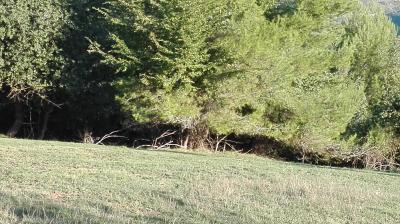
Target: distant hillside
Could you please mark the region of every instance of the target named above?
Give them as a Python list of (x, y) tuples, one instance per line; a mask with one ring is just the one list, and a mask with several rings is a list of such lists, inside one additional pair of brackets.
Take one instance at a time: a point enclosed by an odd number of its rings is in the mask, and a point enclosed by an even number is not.
[(388, 14), (393, 15), (400, 15), (400, 0), (378, 0), (379, 3), (382, 4)]
[(394, 23), (398, 26), (400, 27), (400, 15), (392, 15), (390, 16), (393, 22)]
[(392, 19), (392, 20), (396, 25), (400, 26), (400, 0), (378, 0), (379, 3), (382, 4), (382, 5), (387, 13)]
[(377, 2), (382, 5), (386, 12), (392, 19), (395, 24), (399, 26), (400, 26), (400, 0), (360, 0), (365, 4), (367, 4), (373, 2)]

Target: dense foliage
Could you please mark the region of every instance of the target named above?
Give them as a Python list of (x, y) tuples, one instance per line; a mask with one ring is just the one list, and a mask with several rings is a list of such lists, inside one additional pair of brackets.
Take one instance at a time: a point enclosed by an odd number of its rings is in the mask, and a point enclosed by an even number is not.
[(61, 32), (65, 19), (65, 14), (60, 2), (54, 1), (31, 0), (27, 1), (23, 0), (12, 0), (0, 2), (0, 87), (8, 89), (8, 98), (12, 100), (16, 105), (17, 117), (16, 121), (10, 130), (8, 135), (15, 136), (22, 122), (22, 114), (21, 103), (26, 101), (35, 96), (45, 99), (47, 94), (54, 86), (58, 85), (57, 80), (59, 79), (63, 65), (63, 59), (60, 54), (61, 50), (57, 45), (57, 41), (61, 40)]
[[(24, 101), (29, 107), (24, 116), (14, 114), (21, 121), (29, 117), (43, 122), (30, 122), (30, 133), (40, 132), (41, 137), (45, 136), (50, 115), (49, 136), (63, 138), (76, 135), (95, 143), (97, 136), (117, 129), (132, 130), (139, 126), (160, 131), (160, 124), (178, 130), (169, 136), (167, 143), (187, 147), (209, 147), (217, 150), (229, 147), (245, 147), (235, 142), (239, 139), (268, 139), (286, 146), (295, 157), (313, 162), (360, 163), (373, 166), (391, 166), (397, 163), (399, 151), (397, 141), (400, 131), (398, 123), (400, 104), (398, 43), (395, 26), (379, 6), (369, 1), (345, 0), (156, 0), (98, 0), (94, 1), (70, 0), (63, 4), (50, 0), (36, 0), (29, 4), (22, 0), (15, 0), (0, 5), (0, 76), (3, 88), (1, 96), (0, 112), (6, 117), (12, 115), (8, 106), (17, 101)], [(18, 128), (13, 127), (10, 136), (18, 134)], [(53, 111), (53, 103), (60, 107)], [(138, 139), (139, 135), (133, 134), (132, 139)]]

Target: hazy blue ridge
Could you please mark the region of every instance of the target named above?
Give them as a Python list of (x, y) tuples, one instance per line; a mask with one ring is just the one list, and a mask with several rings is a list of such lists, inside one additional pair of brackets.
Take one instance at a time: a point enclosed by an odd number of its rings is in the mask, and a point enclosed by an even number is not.
[(386, 12), (390, 17), (395, 24), (400, 27), (400, 0), (362, 0), (365, 4), (369, 4), (367, 3), (371, 1), (376, 1), (380, 4), (381, 4), (384, 9)]
[(394, 23), (398, 26), (400, 26), (400, 15), (389, 15), (393, 22)]

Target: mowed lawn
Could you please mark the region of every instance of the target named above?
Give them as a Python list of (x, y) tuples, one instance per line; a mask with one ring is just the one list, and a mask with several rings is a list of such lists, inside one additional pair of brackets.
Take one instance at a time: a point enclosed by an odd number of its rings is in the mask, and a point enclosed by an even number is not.
[(280, 162), (250, 155), (201, 153), (193, 153), (181, 151), (155, 151), (137, 150), (120, 147), (110, 147), (65, 143), (0, 139), (0, 223), (275, 223), (400, 223), (400, 176), (396, 174), (357, 170), (328, 168)]

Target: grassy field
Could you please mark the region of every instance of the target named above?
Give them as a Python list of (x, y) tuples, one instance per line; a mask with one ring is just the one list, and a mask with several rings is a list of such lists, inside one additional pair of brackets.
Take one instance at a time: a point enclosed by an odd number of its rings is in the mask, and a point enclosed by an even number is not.
[(5, 139), (0, 138), (0, 223), (325, 223), (400, 223), (400, 176), (395, 174), (346, 169), (336, 169), (279, 162), (250, 155), (228, 154), (194, 153), (179, 151), (147, 151), (116, 147), (107, 147), (66, 143), (29, 141)]

